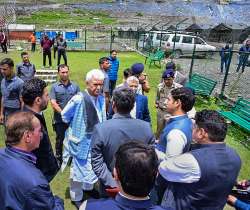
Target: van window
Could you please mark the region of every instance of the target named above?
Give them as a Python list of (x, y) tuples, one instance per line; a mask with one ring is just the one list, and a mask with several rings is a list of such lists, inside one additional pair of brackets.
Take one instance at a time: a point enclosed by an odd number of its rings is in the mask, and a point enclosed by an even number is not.
[(145, 41), (147, 37), (147, 35), (145, 34), (141, 34), (139, 38), (139, 41)]
[(163, 41), (168, 41), (168, 40), (170, 36), (171, 35), (167, 35), (165, 34), (162, 38)]
[(204, 45), (205, 43), (199, 38), (195, 38), (195, 42), (196, 44), (200, 44)]
[(156, 40), (160, 40), (161, 38), (161, 35), (163, 37), (163, 33), (162, 35), (161, 34), (157, 33)]
[(162, 39), (162, 41), (168, 41), (169, 35), (163, 34), (157, 34), (156, 39), (158, 40)]
[(192, 44), (192, 37), (184, 36), (183, 35), (182, 43), (191, 44)]
[(180, 40), (180, 36), (173, 36), (172, 41), (173, 42), (179, 42)]

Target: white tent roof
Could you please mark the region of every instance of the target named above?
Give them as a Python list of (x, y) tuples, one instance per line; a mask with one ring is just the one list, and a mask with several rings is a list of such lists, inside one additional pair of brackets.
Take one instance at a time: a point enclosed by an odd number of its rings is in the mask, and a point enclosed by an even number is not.
[(35, 29), (35, 25), (21, 24), (9, 24), (8, 27), (9, 30), (16, 31), (34, 31)]

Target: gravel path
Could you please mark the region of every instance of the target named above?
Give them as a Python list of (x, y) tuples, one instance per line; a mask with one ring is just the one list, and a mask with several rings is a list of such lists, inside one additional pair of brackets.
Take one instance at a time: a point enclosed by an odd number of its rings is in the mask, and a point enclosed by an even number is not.
[[(231, 63), (229, 73), (226, 84), (225, 91), (224, 93), (233, 99), (237, 99), (238, 97), (242, 97), (250, 99), (250, 67), (246, 67), (244, 73), (236, 73), (237, 61), (237, 55), (234, 55)], [(214, 91), (213, 94), (219, 94), (221, 91), (223, 81), (225, 74), (221, 74), (220, 71), (220, 58), (218, 54), (216, 54), (210, 59), (198, 59), (198, 58), (194, 60), (193, 71), (193, 73), (199, 73), (208, 77), (218, 82)], [(192, 58), (181, 58), (176, 60), (176, 63), (179, 63), (183, 69), (183, 72), (188, 75), (190, 69), (191, 59)]]

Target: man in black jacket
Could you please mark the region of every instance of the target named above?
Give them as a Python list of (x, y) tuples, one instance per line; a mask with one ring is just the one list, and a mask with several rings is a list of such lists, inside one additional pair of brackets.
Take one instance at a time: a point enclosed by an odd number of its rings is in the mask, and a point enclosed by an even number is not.
[(53, 152), (46, 125), (45, 119), (43, 115), (42, 111), (46, 109), (49, 101), (49, 96), (46, 83), (42, 80), (37, 78), (33, 78), (25, 83), (23, 87), (22, 96), (23, 101), (25, 106), (23, 110), (32, 112), (39, 120), (41, 124), (42, 128), (42, 137), (41, 142), (39, 147), (32, 152), (37, 156), (37, 161), (36, 165), (42, 172), (48, 181), (49, 183), (54, 177), (59, 169), (56, 159)]

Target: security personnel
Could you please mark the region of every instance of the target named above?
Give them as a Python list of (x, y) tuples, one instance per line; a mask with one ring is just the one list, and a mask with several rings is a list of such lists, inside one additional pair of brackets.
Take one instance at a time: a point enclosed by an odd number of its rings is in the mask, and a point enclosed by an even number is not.
[(56, 133), (56, 146), (55, 144), (56, 152), (56, 157), (58, 161), (59, 164), (63, 163), (62, 162), (62, 151), (63, 141), (65, 136), (65, 132), (68, 126), (68, 125), (63, 122), (60, 114), (62, 110), (66, 105), (69, 100), (76, 94), (80, 91), (80, 89), (78, 85), (70, 81), (69, 76), (69, 67), (64, 64), (62, 64), (58, 66), (58, 73), (60, 80), (52, 85), (50, 93), (51, 103), (52, 107), (54, 111), (54, 121), (53, 123), (54, 129)]
[(29, 58), (29, 54), (26, 52), (22, 52), (21, 54), (22, 62), (16, 66), (16, 73), (18, 77), (24, 81), (24, 82), (33, 78), (34, 78), (36, 71), (35, 65), (30, 62)]
[(2, 95), (1, 100), (0, 121), (2, 123), (4, 123), (9, 115), (17, 111), (21, 110), (22, 106), (21, 93), (24, 81), (15, 75), (14, 70), (14, 64), (13, 60), (9, 58), (4, 58), (0, 63), (1, 68), (1, 72), (4, 78), (2, 79), (1, 84), (1, 91)]
[(137, 91), (138, 94), (140, 94), (144, 95), (144, 92), (148, 93), (150, 89), (149, 81), (148, 80), (147, 75), (148, 74), (144, 73), (144, 65), (141, 63), (136, 63), (131, 66), (131, 75), (137, 77), (139, 81), (139, 85)]
[(165, 101), (166, 101), (168, 96), (172, 89), (173, 89), (181, 87), (183, 86), (179, 84), (174, 82), (174, 72), (172, 69), (168, 69), (164, 71), (162, 75), (163, 83), (162, 81), (159, 85), (158, 83), (156, 98), (155, 105), (157, 109), (157, 124), (156, 139), (159, 139), (160, 135), (165, 125), (166, 119), (169, 115), (166, 110)]

